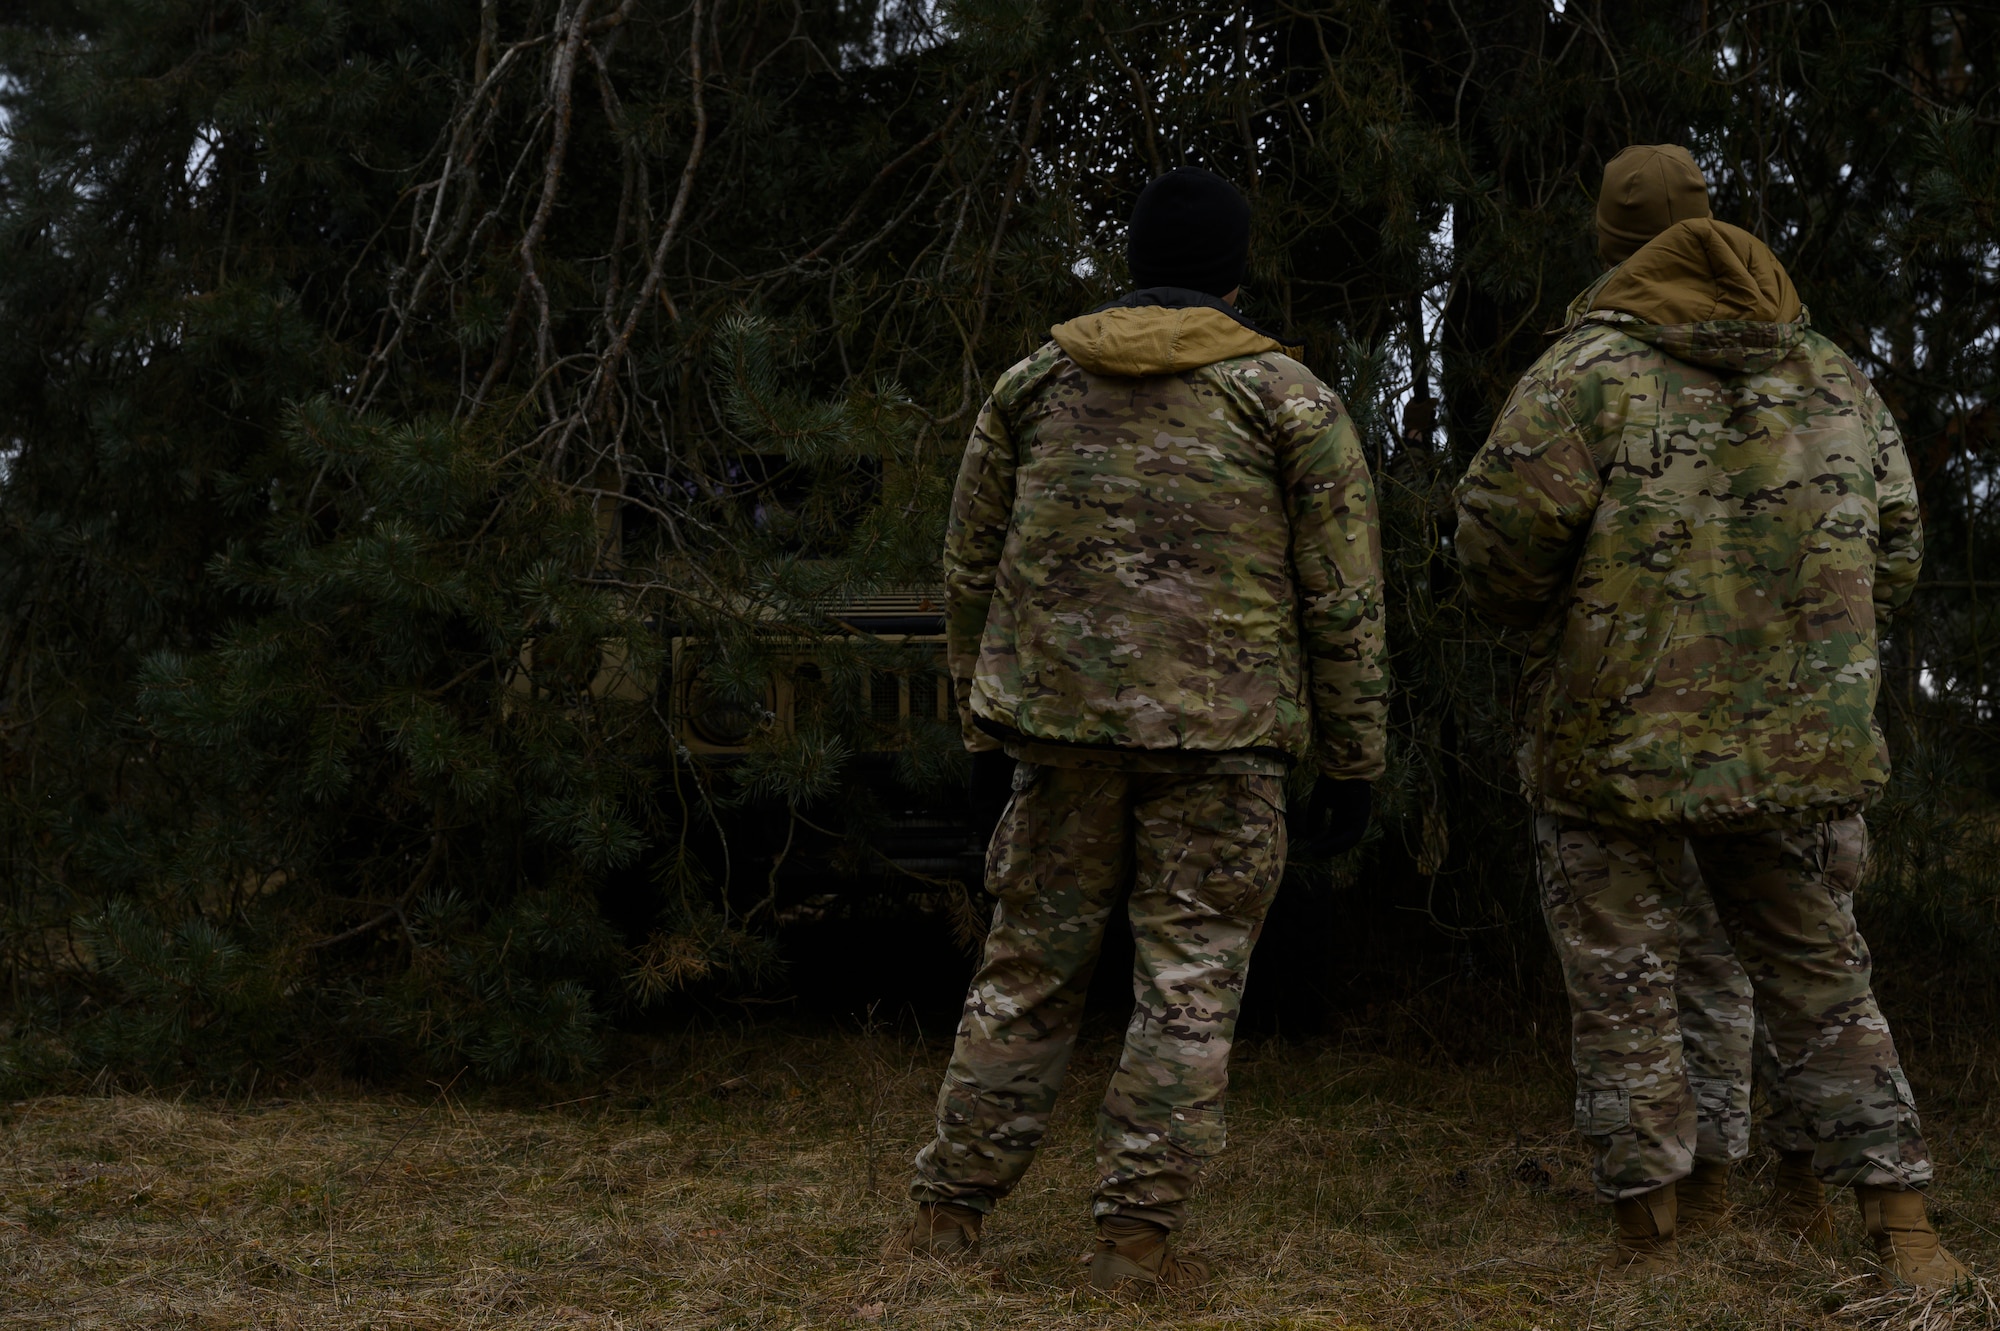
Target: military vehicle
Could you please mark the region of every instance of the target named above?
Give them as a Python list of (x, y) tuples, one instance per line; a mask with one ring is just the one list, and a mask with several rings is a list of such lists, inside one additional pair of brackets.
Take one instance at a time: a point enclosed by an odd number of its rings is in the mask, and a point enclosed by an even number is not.
[(690, 636), (671, 637), (671, 719), (678, 742), (699, 763), (720, 769), (745, 760), (768, 734), (793, 735), (836, 690), (847, 690), (844, 734), (855, 749), (843, 766), (837, 816), (847, 825), (831, 826), (817, 818), (818, 806), (804, 810), (805, 834), (781, 851), (766, 809), (758, 819), (732, 818), (731, 837), (762, 865), (780, 858), (774, 878), (795, 888), (863, 881), (922, 890), (953, 880), (975, 886), (980, 881), (980, 848), (973, 843), (962, 782), (912, 774), (911, 746), (955, 745), (957, 728), (945, 658), (941, 588), (915, 588), (849, 601), (826, 612), (826, 634), (791, 645), (772, 643), (762, 696), (751, 701), (710, 681), (704, 641)]

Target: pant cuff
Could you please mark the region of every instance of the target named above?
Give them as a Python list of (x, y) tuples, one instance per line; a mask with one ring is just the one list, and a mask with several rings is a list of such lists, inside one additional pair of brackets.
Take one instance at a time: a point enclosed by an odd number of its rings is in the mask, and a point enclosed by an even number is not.
[(1900, 1176), (1883, 1170), (1857, 1172), (1835, 1177), (1821, 1176), (1827, 1186), (1837, 1188), (1871, 1187), (1888, 1191), (1924, 1191), (1930, 1187), (1932, 1179), (1928, 1173), (1917, 1177)]
[(1687, 1175), (1683, 1174), (1665, 1182), (1649, 1182), (1633, 1185), (1599, 1180), (1596, 1190), (1600, 1201), (1611, 1203), (1642, 1197), (1677, 1183)]
[(1101, 1198), (1093, 1202), (1093, 1218), (1098, 1219), (1114, 1216), (1127, 1219), (1142, 1220), (1159, 1226), (1170, 1232), (1176, 1231), (1184, 1225), (1186, 1217), (1185, 1207), (1133, 1205)]
[(943, 1184), (919, 1177), (910, 1182), (909, 1195), (918, 1205), (947, 1203), (968, 1208), (984, 1215), (991, 1214), (1000, 1198), (989, 1192), (960, 1185)]

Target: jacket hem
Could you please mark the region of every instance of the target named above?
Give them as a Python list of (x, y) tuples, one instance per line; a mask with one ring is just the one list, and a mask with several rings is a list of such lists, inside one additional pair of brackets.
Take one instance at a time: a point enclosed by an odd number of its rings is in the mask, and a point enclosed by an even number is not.
[(1298, 761), (1297, 756), (1275, 746), (1247, 746), (1229, 749), (1198, 749), (1179, 746), (1155, 748), (1104, 742), (1056, 740), (1028, 735), (1013, 727), (986, 717), (974, 716), (974, 723), (980, 731), (1007, 746), (1029, 745), (1058, 752), (1069, 751), (1100, 756), (1127, 755), (1137, 758), (1182, 755), (1194, 760), (1252, 757), (1280, 764), (1286, 771)]
[(1862, 813), (1876, 801), (1871, 797), (1858, 797), (1854, 799), (1799, 807), (1726, 811), (1695, 818), (1680, 816), (1649, 817), (1633, 812), (1597, 809), (1548, 798), (1529, 792), (1528, 800), (1534, 812), (1590, 825), (1625, 830), (1680, 826), (1691, 835), (1724, 835), (1840, 821)]

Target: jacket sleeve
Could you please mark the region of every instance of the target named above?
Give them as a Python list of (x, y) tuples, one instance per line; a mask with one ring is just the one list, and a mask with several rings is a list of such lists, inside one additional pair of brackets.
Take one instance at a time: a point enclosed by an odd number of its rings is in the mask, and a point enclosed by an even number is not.
[(990, 397), (982, 407), (964, 453), (949, 512), (944, 549), (944, 593), (948, 667), (966, 749), (977, 752), (999, 748), (998, 741), (977, 728), (970, 705), (972, 686), (1001, 554), (1007, 537), (1015, 492), (1016, 451), (1005, 419), (997, 403)]
[(1864, 409), (1872, 416), (1877, 438), (1875, 469), (1878, 530), (1873, 592), (1878, 633), (1913, 594), (1920, 572), (1924, 547), (1919, 500), (1907, 454), (1893, 415), (1871, 385), (1867, 391)]
[(1311, 690), (1318, 766), (1324, 776), (1376, 780), (1384, 772), (1387, 677), (1380, 533), (1376, 494), (1357, 432), (1337, 395), (1300, 368), (1301, 380), (1271, 404), (1273, 437), (1289, 528), (1289, 562), (1297, 597), (1301, 642)]
[(1538, 368), (1520, 381), (1456, 491), (1458, 518), (1455, 545), (1470, 600), (1478, 613), (1504, 626), (1526, 627), (1538, 623), (1567, 586), (1574, 560), (1603, 492), (1592, 450), (1574, 419), (1563, 384)]

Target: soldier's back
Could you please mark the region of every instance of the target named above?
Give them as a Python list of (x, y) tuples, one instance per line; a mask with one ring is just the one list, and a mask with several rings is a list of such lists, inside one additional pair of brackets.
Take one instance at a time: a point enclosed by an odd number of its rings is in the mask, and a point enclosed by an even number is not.
[[(1058, 337), (1003, 376), (993, 396), (1015, 453), (1010, 526), (985, 627), (976, 706), (983, 716), (1031, 738), (1062, 743), (1210, 753), (1264, 751), (1280, 762), (1309, 748), (1311, 706), (1300, 647), (1288, 517), (1293, 448), (1345, 421), (1336, 396), (1274, 341), (1212, 311), (1150, 308), (1107, 311), (1058, 327)], [(1174, 331), (1187, 315), (1212, 315), (1203, 329)]]
[[(1552, 808), (1633, 822), (1744, 823), (1863, 803), (1887, 779), (1886, 755), (1872, 721), (1877, 682), (1878, 603), (1905, 571), (1915, 571), (1914, 495), (1893, 420), (1853, 360), (1808, 326), (1802, 310), (1740, 298), (1732, 308), (1708, 293), (1642, 288), (1640, 273), (1599, 293), (1599, 306), (1554, 346), (1518, 392), (1489, 449), (1541, 452), (1518, 466), (1561, 470), (1565, 438), (1577, 445), (1561, 483), (1591, 500), (1561, 615), (1545, 625), (1524, 776)], [(1680, 318), (1722, 304), (1741, 318)], [(1478, 463), (1463, 502), (1479, 508)]]

